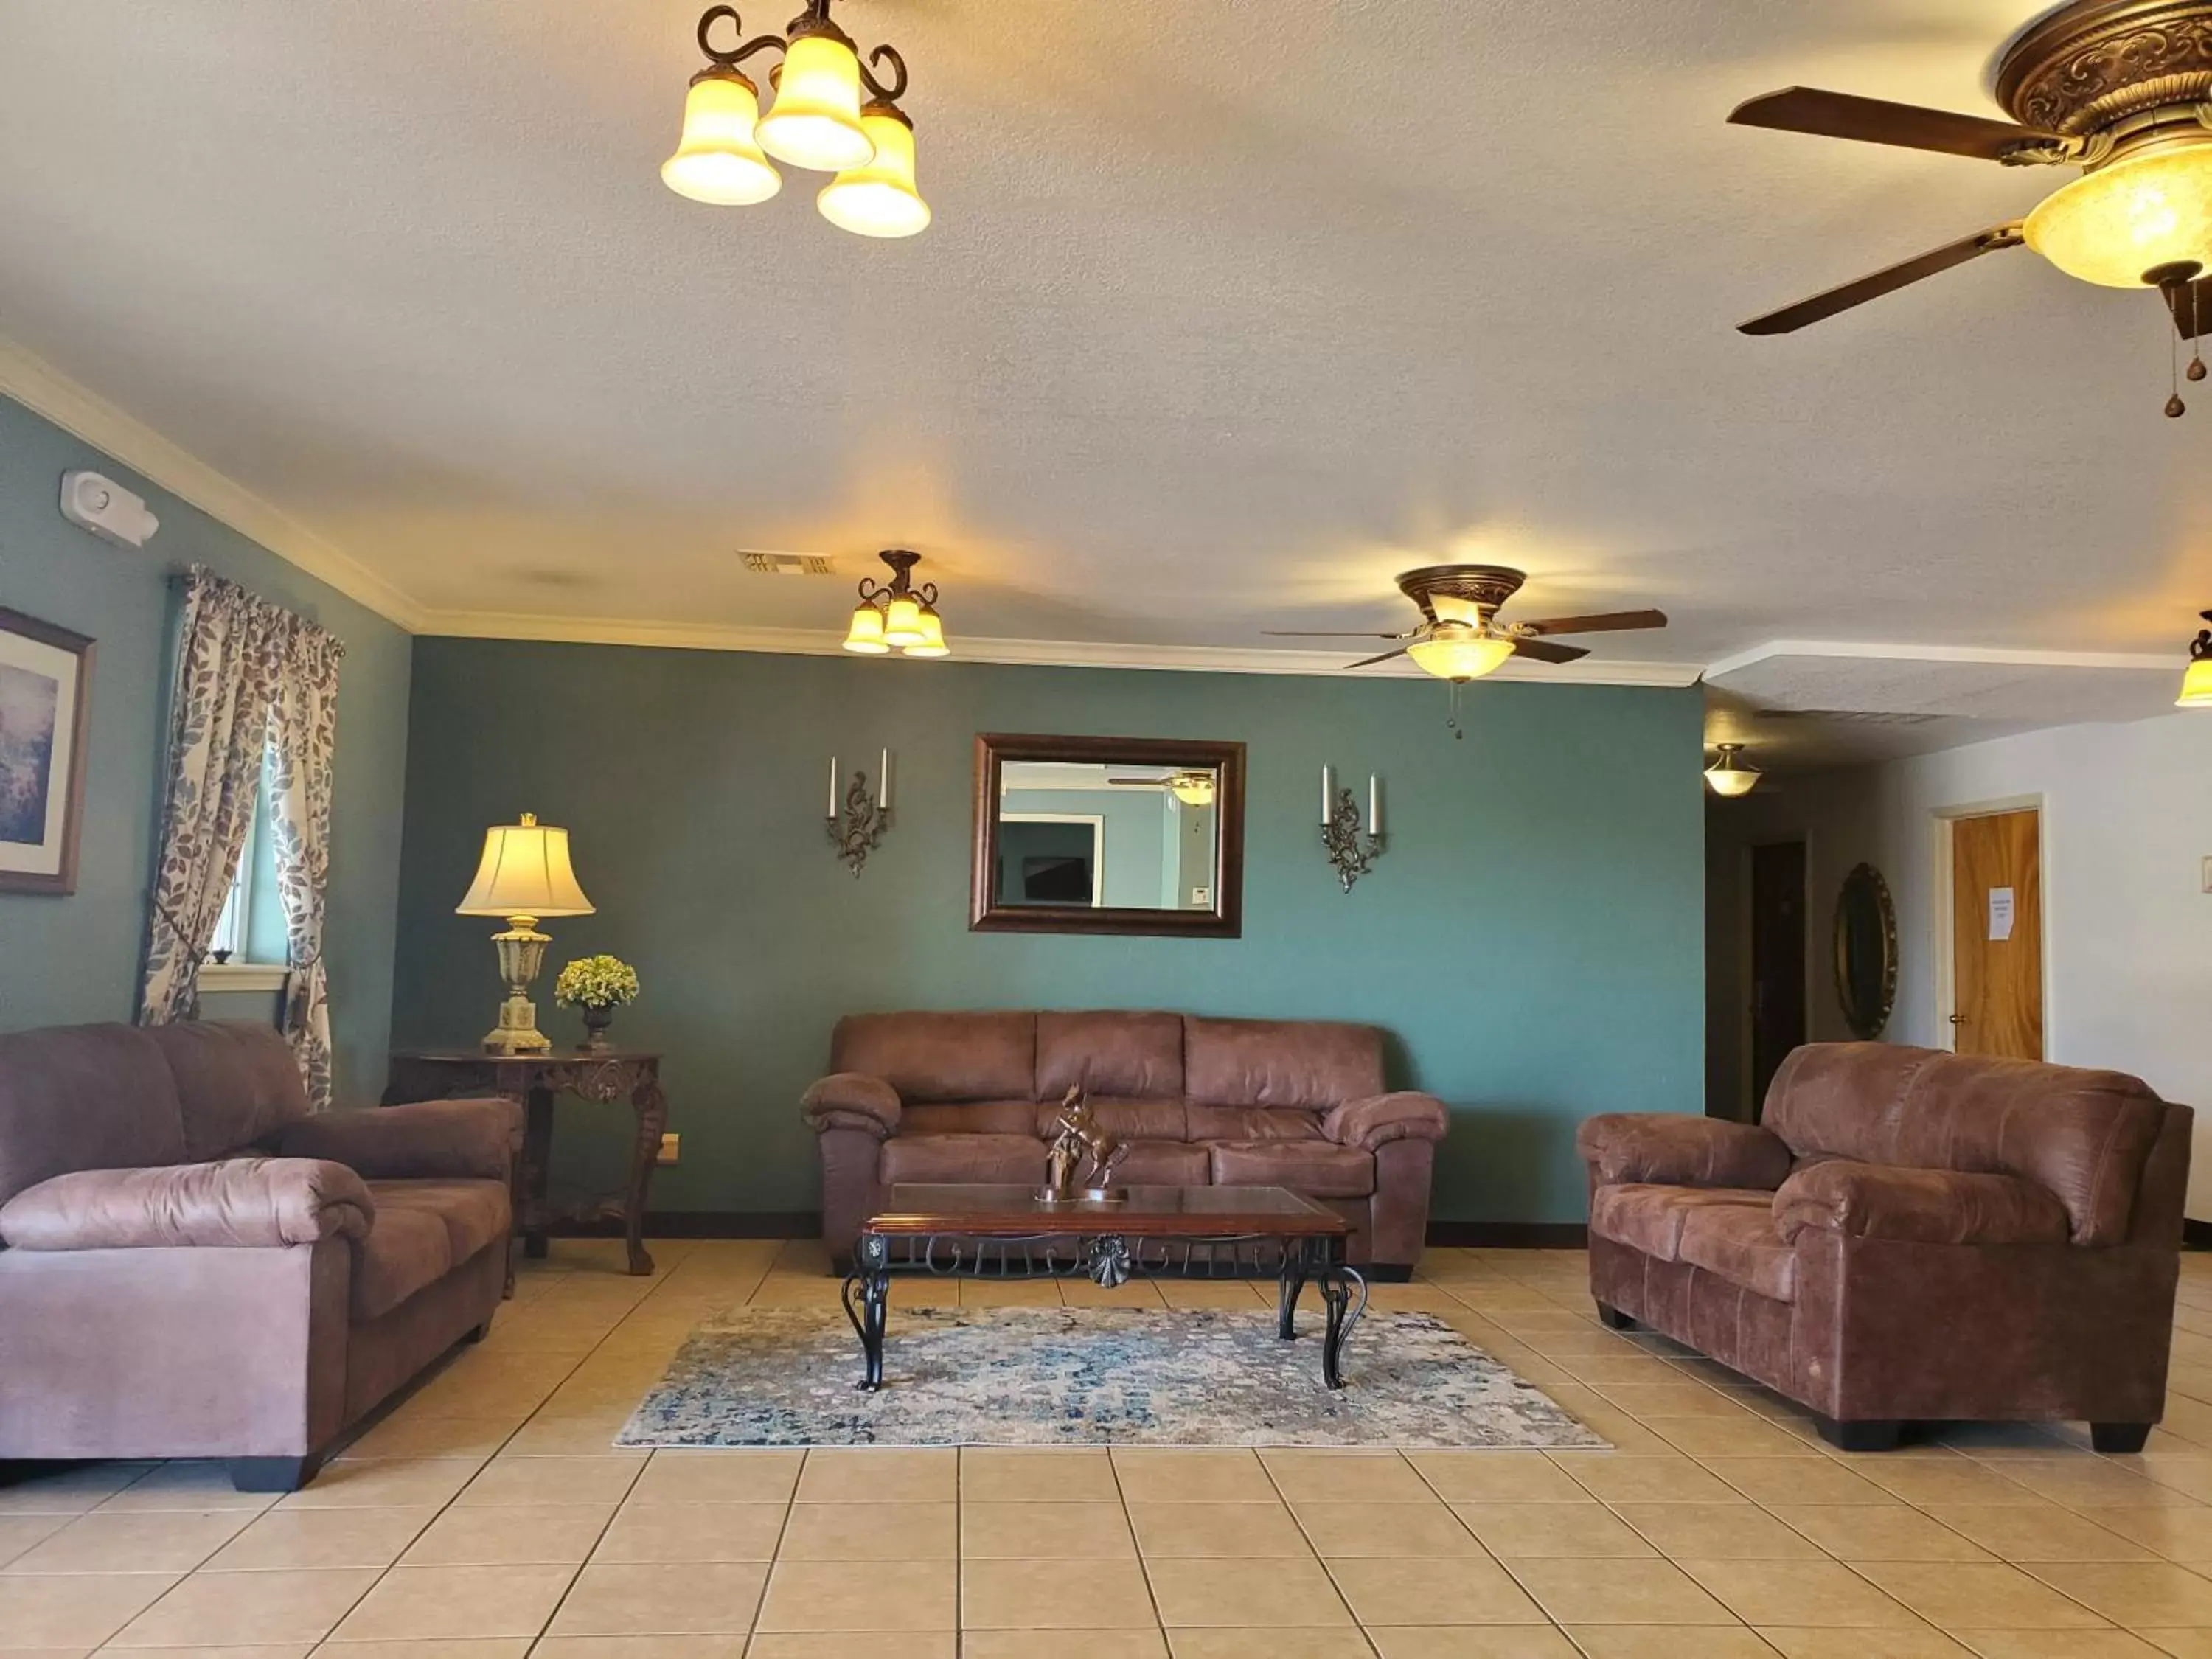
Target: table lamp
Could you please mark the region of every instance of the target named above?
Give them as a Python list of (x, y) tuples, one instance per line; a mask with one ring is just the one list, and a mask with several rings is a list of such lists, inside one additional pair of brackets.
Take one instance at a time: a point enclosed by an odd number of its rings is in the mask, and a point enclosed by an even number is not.
[(488, 828), (479, 869), (456, 915), (504, 917), (508, 930), (494, 935), (500, 971), (509, 989), (495, 1028), (483, 1041), (485, 1051), (498, 1054), (538, 1054), (550, 1050), (551, 1042), (536, 1029), (534, 1004), (527, 994), (542, 967), (549, 937), (536, 928), (538, 919), (590, 915), (595, 908), (582, 891), (571, 866), (568, 830), (539, 824), (533, 814), (525, 812), (517, 823)]

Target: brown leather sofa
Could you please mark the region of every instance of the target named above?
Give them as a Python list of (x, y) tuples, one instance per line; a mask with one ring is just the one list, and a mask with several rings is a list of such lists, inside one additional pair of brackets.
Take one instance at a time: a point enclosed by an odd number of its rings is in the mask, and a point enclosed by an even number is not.
[(1886, 1449), (1910, 1422), (2087, 1419), (2100, 1451), (2138, 1451), (2163, 1412), (2193, 1115), (2128, 1075), (1873, 1043), (1808, 1045), (1788, 1056), (1768, 1092), (1763, 1127), (1674, 1115), (1606, 1115), (1585, 1121), (1577, 1137), (1591, 1184), (1590, 1291), (1609, 1326), (1647, 1325), (1810, 1408), (1828, 1440), (1848, 1449)]
[(1363, 1024), (1206, 1018), (1169, 1012), (908, 1012), (846, 1017), (835, 1029), (830, 1074), (806, 1091), (802, 1110), (818, 1134), (823, 1170), (823, 1241), (842, 1267), (865, 1220), (897, 1182), (1042, 1183), (1048, 1127), (1069, 1087), (1085, 1088), (1102, 1127), (1131, 1144), (1115, 1185), (1277, 1185), (1329, 1205), (1352, 1222), (1349, 1258), (1378, 1279), (1406, 1278), (1422, 1248), (1429, 1207), (1433, 1150), (1448, 1127), (1444, 1107), (1427, 1094), (1384, 1091), (1381, 1032)]
[(509, 1173), (520, 1112), (509, 1101), (453, 1101), (310, 1115), (289, 1044), (270, 1026), (207, 1023), (151, 1028), (89, 1024), (0, 1037), (0, 1460), (223, 1457), (240, 1490), (288, 1490), (305, 1482), (344, 1431), (460, 1339), (483, 1334), (504, 1291), (510, 1230)]

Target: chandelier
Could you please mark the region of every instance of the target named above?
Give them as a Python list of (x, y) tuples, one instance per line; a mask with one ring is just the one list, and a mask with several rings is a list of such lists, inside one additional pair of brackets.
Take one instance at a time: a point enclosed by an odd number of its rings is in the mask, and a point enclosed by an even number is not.
[(935, 603), (939, 593), (934, 583), (914, 584), (910, 574), (921, 556), (906, 550), (889, 550), (878, 556), (894, 573), (889, 583), (879, 583), (864, 576), (859, 586), (860, 603), (853, 613), (843, 649), (862, 654), (884, 655), (896, 648), (910, 658), (943, 658), (950, 654)]
[[(701, 16), (696, 38), (710, 64), (690, 81), (679, 145), (660, 170), (668, 188), (689, 198), (716, 205), (750, 205), (775, 196), (783, 180), (770, 160), (835, 175), (817, 195), (817, 206), (830, 222), (856, 234), (881, 238), (910, 237), (928, 225), (932, 212), (916, 190), (913, 124), (896, 103), (908, 88), (908, 69), (896, 48), (879, 44), (863, 64), (854, 43), (829, 16), (832, 0), (808, 0), (807, 9), (781, 35), (769, 33), (746, 40), (738, 12), (728, 4), (712, 7)], [(757, 85), (738, 65), (771, 49), (783, 56), (769, 76), (775, 98), (765, 115), (760, 112)], [(715, 26), (726, 19), (737, 42), (726, 51), (712, 43)], [(885, 69), (890, 82), (878, 82), (869, 65)]]

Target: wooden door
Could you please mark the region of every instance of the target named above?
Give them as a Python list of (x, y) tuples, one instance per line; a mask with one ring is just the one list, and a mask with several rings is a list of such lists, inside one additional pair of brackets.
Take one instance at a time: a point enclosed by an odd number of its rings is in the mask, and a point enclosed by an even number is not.
[(1953, 935), (1954, 1049), (1960, 1054), (2042, 1060), (2044, 1056), (2042, 933), (2040, 906), (2039, 813), (2031, 810), (1954, 820), (1953, 826)]
[(1752, 1121), (1760, 1118), (1768, 1086), (1787, 1054), (1806, 1041), (1806, 847), (1801, 841), (1752, 848)]

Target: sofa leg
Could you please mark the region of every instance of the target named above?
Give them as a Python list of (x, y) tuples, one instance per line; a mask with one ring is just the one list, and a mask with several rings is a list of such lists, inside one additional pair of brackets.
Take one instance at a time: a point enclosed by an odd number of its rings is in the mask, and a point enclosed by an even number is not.
[(491, 1321), (488, 1319), (465, 1332), (462, 1339), (463, 1343), (469, 1345), (479, 1344), (488, 1337), (491, 1328)]
[(1358, 1267), (1358, 1270), (1369, 1284), (1388, 1283), (1392, 1284), (1410, 1283), (1414, 1268), (1409, 1264), (1370, 1263)]
[(2093, 1446), (2096, 1452), (2111, 1455), (2124, 1455), (2140, 1453), (2144, 1449), (2153, 1425), (2147, 1423), (2100, 1423), (2090, 1425)]
[(300, 1490), (314, 1479), (322, 1459), (319, 1453), (302, 1457), (254, 1457), (228, 1459), (228, 1472), (234, 1489), (241, 1492), (288, 1492)]
[(1607, 1328), (1618, 1331), (1626, 1331), (1636, 1328), (1637, 1323), (1635, 1319), (1615, 1308), (1601, 1301), (1595, 1304), (1599, 1322)]
[(1839, 1450), (1856, 1453), (1881, 1452), (1895, 1449), (1903, 1437), (1904, 1423), (1891, 1419), (1873, 1419), (1838, 1422), (1823, 1416), (1814, 1419), (1822, 1439)]

